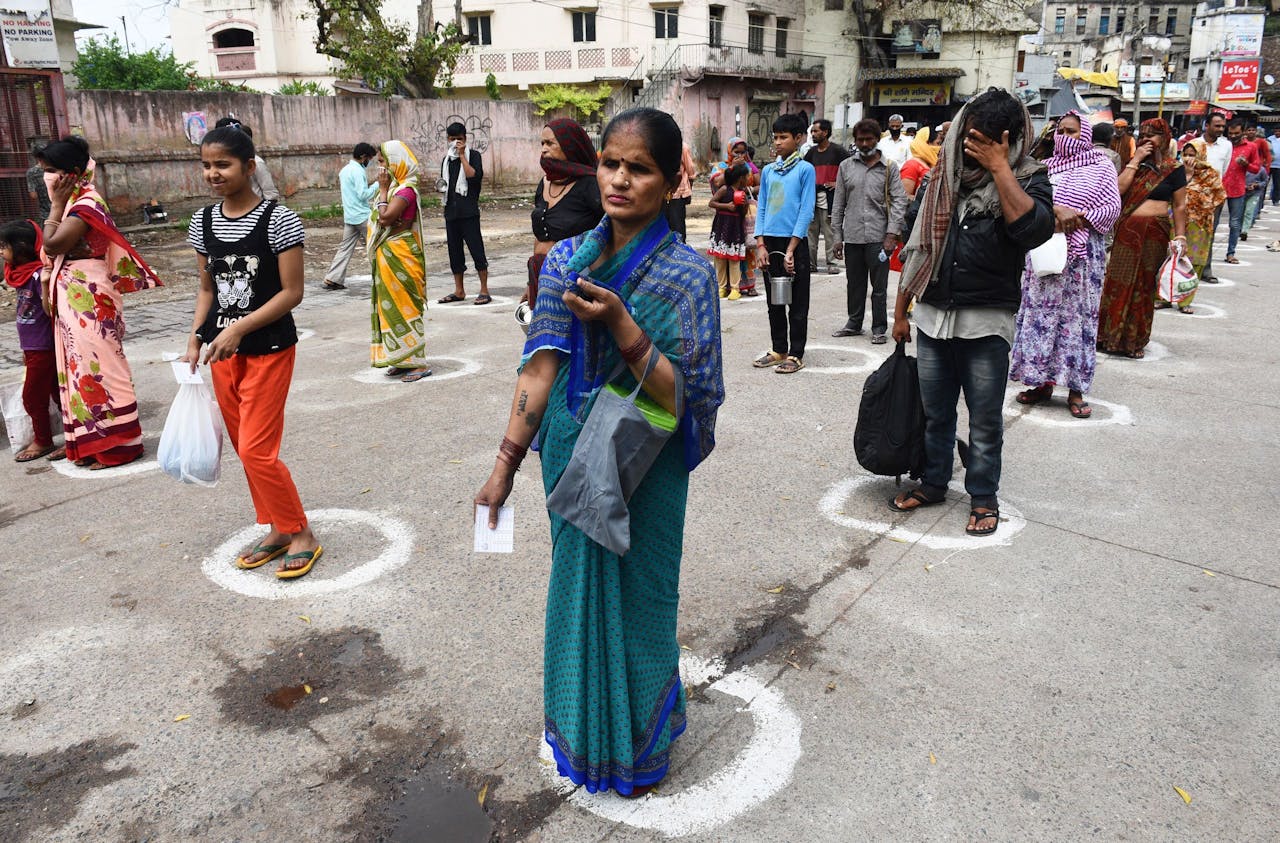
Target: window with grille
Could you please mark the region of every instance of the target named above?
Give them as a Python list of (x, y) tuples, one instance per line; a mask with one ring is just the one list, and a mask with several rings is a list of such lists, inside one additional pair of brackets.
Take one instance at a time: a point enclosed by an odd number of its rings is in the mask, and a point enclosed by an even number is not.
[(1076, 35), (1084, 35), (1087, 27), (1087, 8), (1083, 7), (1078, 7), (1076, 17)]
[(748, 14), (748, 52), (758, 54), (764, 53), (764, 33), (765, 19), (763, 15), (753, 14)]
[(678, 39), (678, 10), (674, 8), (654, 9), (655, 29), (655, 37), (659, 39)]
[(1111, 9), (1108, 7), (1102, 7), (1100, 14), (1098, 31), (1100, 35), (1105, 35), (1109, 34), (1111, 15)]
[(777, 25), (775, 52), (777, 56), (782, 57), (787, 56), (789, 28), (790, 20), (786, 18), (778, 18)]
[(708, 36), (710, 47), (723, 47), (723, 41), (724, 19), (725, 11), (724, 6), (711, 6), (709, 9), (709, 31)]
[(1126, 20), (1126, 10), (1121, 9), (1116, 12), (1116, 22), (1114, 32), (1117, 34), (1124, 32)]
[(1157, 9), (1153, 8), (1150, 11), (1147, 24), (1147, 30), (1148, 34), (1154, 34), (1158, 31), (1159, 23), (1159, 14)]
[(592, 11), (574, 11), (572, 15), (573, 42), (596, 42), (596, 13)]
[(1057, 8), (1055, 15), (1054, 30), (1055, 34), (1064, 34), (1065, 32), (1066, 8)]
[(1176, 8), (1169, 8), (1167, 12), (1165, 35), (1172, 36), (1176, 34), (1178, 12)]
[(473, 45), (483, 46), (492, 44), (491, 25), (491, 15), (473, 15), (466, 18), (468, 27), (469, 42)]
[(825, 0), (825, 10), (832, 10), (839, 11), (844, 9), (844, 0)]

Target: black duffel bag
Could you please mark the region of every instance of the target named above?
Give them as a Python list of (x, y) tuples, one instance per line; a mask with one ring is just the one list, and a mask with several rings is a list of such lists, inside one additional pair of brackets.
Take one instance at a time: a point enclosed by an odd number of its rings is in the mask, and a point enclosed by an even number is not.
[(920, 392), (916, 358), (907, 356), (904, 342), (898, 342), (894, 353), (864, 383), (854, 438), (855, 455), (859, 464), (873, 474), (899, 477), (906, 474), (913, 478), (922, 477), (924, 465), (924, 440), (925, 420)]

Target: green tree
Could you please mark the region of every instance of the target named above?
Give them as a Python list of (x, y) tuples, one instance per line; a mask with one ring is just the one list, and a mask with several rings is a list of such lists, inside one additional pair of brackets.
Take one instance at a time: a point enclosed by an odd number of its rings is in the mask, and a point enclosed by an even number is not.
[(180, 63), (169, 53), (156, 48), (130, 54), (115, 35), (109, 37), (90, 39), (79, 46), (77, 58), (71, 69), (81, 88), (101, 90), (187, 90), (192, 82), (192, 63)]
[(308, 0), (317, 24), (316, 50), (340, 61), (339, 75), (343, 78), (360, 81), (388, 97), (399, 92), (418, 98), (439, 98), (439, 89), (451, 86), (453, 68), (470, 41), (455, 21), (444, 24), (434, 21), (430, 0), (419, 2), (416, 34), (409, 24), (383, 17), (380, 0)]
[(491, 72), (486, 75), (485, 84), (487, 94), (491, 100), (498, 101), (502, 100), (501, 90), (495, 75)]

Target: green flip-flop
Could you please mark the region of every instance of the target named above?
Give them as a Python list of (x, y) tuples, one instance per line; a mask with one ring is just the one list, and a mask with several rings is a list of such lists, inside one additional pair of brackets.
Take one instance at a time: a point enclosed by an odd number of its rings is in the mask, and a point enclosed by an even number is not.
[[(248, 555), (239, 557), (235, 564), (237, 568), (244, 570), (252, 570), (262, 566), (284, 554), (289, 549), (287, 545), (256, 545)], [(268, 554), (254, 562), (246, 561), (261, 553)]]

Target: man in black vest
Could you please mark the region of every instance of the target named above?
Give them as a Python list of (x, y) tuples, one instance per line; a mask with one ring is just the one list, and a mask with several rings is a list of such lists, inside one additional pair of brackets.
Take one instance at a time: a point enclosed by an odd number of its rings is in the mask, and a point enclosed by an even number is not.
[(1056, 227), (1051, 185), (1043, 166), (1029, 155), (1033, 134), (1025, 105), (1005, 91), (992, 89), (971, 100), (956, 118), (928, 184), (916, 192), (917, 219), (905, 249), (906, 257), (895, 308), (893, 339), (909, 342), (908, 303), (916, 298), (913, 314), (919, 333), (918, 368), (925, 415), (925, 469), (921, 485), (892, 499), (889, 506), (901, 512), (944, 502), (953, 467), (959, 394), (963, 391), (970, 419), (965, 485), (972, 501), (966, 534), (991, 535), (999, 525), (998, 489), (1001, 469), (1004, 399), (1026, 252), (1050, 239)]

